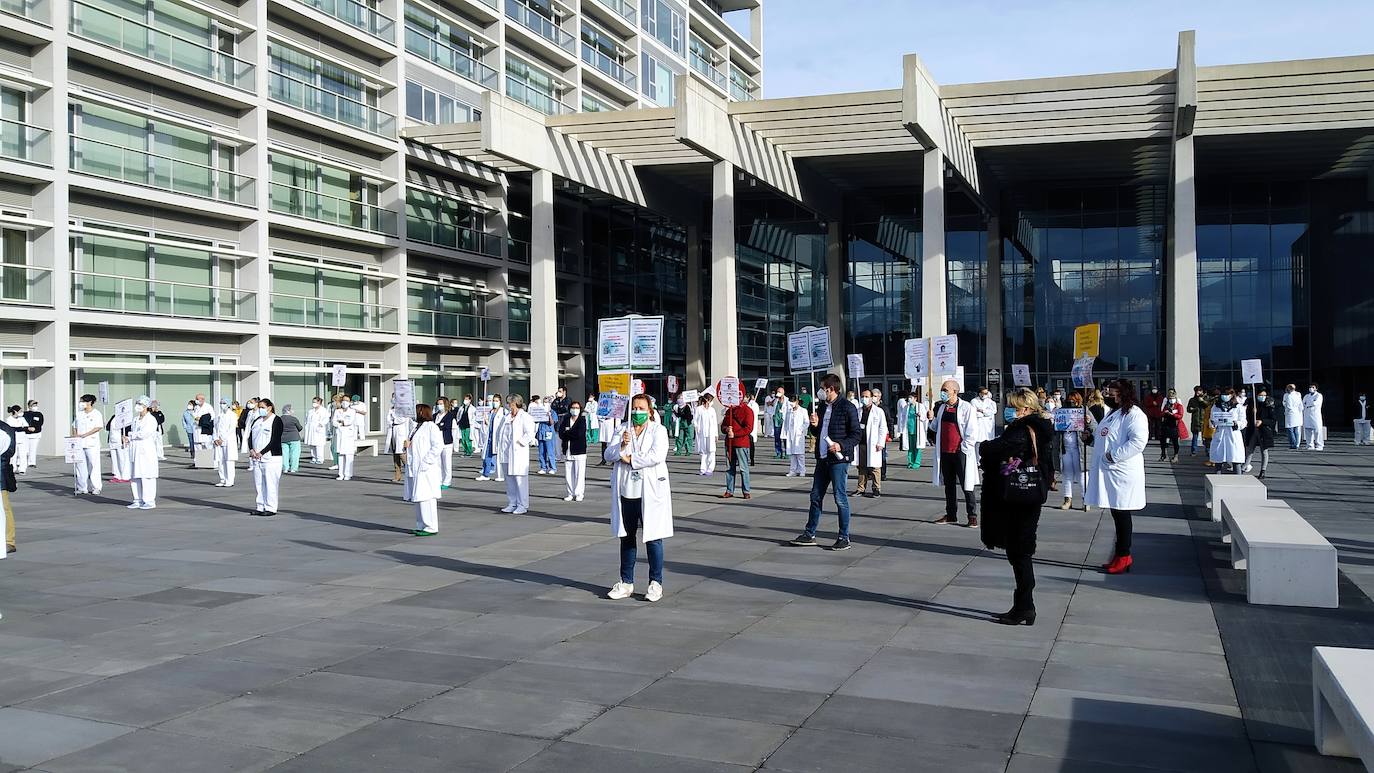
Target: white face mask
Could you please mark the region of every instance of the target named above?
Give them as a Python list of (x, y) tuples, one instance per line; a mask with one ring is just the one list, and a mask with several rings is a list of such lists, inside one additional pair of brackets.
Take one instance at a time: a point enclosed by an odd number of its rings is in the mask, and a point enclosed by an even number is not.
[(342, 403), (341, 401), (341, 408), (346, 409), (350, 408), (351, 407), (351, 403), (347, 401), (343, 401)]
[(572, 417), (576, 417), (580, 415), (581, 412), (579, 408), (572, 408), (569, 412)]
[(872, 401), (870, 396), (864, 396), (862, 399), (862, 404), (866, 406), (870, 406)]
[(1318, 391), (1317, 390), (1316, 387), (1310, 387), (1309, 389), (1309, 393), (1314, 394)]

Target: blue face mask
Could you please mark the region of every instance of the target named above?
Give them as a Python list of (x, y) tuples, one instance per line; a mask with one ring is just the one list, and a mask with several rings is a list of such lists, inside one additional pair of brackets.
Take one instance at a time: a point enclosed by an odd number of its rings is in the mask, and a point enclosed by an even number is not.
[(1004, 410), (1004, 420), (1008, 423), (1013, 422), (1016, 418), (1016, 410), (1011, 407), (1006, 407)]
[(941, 390), (939, 394), (942, 401), (946, 401), (950, 398), (950, 393), (946, 390)]

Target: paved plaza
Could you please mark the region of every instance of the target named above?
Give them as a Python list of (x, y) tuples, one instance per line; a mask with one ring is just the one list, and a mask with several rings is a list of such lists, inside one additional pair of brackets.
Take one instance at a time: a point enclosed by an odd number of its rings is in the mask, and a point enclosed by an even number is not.
[[(1010, 606), (1011, 575), (1002, 554), (984, 550), (973, 530), (931, 524), (943, 507), (926, 470), (893, 469), (880, 500), (855, 500), (854, 549), (844, 552), (784, 546), (803, 525), (809, 482), (784, 477), (782, 464), (764, 459), (751, 501), (717, 499), (724, 477), (698, 478), (695, 458), (672, 461), (677, 536), (667, 541), (666, 596), (659, 603), (602, 598), (616, 574), (617, 545), (608, 535), (606, 468), (591, 468), (586, 502), (564, 503), (562, 477), (531, 476), (532, 513), (504, 516), (501, 484), (473, 482), (474, 462), (465, 459), (441, 508), (441, 535), (421, 540), (386, 459), (361, 458), (356, 481), (341, 483), (316, 466), (284, 479), (281, 515), (254, 519), (252, 482), (244, 472), (230, 490), (214, 488), (214, 474), (165, 463), (156, 511), (127, 511), (129, 486), (107, 484), (102, 498), (72, 497), (69, 469), (50, 460), (23, 478), (15, 501), (20, 551), (0, 564), (0, 771), (521, 771), (983, 771), (1128, 773), (1132, 771), (1359, 771), (1359, 763), (1318, 757), (1311, 747), (1310, 645), (1374, 645), (1374, 453), (1335, 435), (1322, 455), (1278, 450), (1267, 483), (1339, 547), (1343, 569), (1339, 611), (1248, 606), (1209, 521), (1200, 520), (1202, 465), (1148, 463), (1149, 508), (1136, 521), (1135, 570), (1117, 578), (1099, 573), (1112, 537), (1110, 517), (1047, 508), (1040, 529), (1036, 626), (1007, 628), (988, 620)], [(819, 536), (834, 538), (832, 506)]]

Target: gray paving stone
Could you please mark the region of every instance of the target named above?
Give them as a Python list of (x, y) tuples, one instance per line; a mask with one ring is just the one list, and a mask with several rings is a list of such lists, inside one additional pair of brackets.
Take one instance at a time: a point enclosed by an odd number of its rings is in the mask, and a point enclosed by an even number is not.
[(321, 671), (307, 674), (254, 692), (260, 698), (378, 716), (390, 716), (446, 690), (443, 686), (372, 678)]
[(463, 728), (397, 719), (386, 719), (312, 750), (274, 769), (274, 773), (315, 773), (325, 771), (365, 769), (371, 773), (438, 773), (452, 771), (503, 771), (511, 769), (538, 753), (547, 745), (547, 741)]
[(564, 641), (595, 627), (595, 622), (579, 620), (496, 613), (478, 616), (405, 640), (404, 646), (411, 649), (505, 660), (515, 660), (558, 642)]
[(195, 709), (225, 700), (230, 694), (223, 691), (151, 678), (136, 673), (112, 677), (47, 695), (24, 703), (20, 707), (70, 716), (142, 727), (150, 726)]
[(547, 739), (559, 738), (585, 725), (603, 712), (606, 707), (588, 702), (561, 700), (551, 697), (500, 691), (459, 688), (426, 701), (400, 714), (400, 718)]
[(310, 641), (274, 635), (259, 637), (208, 652), (207, 656), (231, 660), (237, 660), (308, 669), (320, 669), (375, 650), (371, 645)]
[(779, 725), (798, 726), (819, 707), (826, 698), (824, 693), (808, 692), (714, 682), (706, 682), (672, 676), (658, 681), (627, 699), (624, 704), (628, 706), (761, 722)]
[(18, 708), (2, 708), (0, 712), (0, 763), (23, 767), (37, 765), (51, 759), (99, 744), (132, 731), (131, 727), (50, 714)]
[(964, 709), (947, 706), (836, 695), (826, 700), (806, 722), (808, 728), (904, 739), (946, 746), (975, 747), (1009, 753), (1012, 749), (1024, 717), (1019, 713), (1002, 713)]
[(385, 648), (333, 665), (326, 669), (331, 672), (393, 680), (443, 685), (452, 687), (461, 685), (504, 666), (507, 662), (488, 659), (459, 656), (394, 648)]
[(204, 738), (233, 738), (236, 743), (284, 752), (298, 753), (303, 752), (375, 722), (377, 718), (367, 715), (285, 703), (255, 696), (239, 698), (195, 711), (159, 725), (157, 730)]
[[(1072, 719), (1058, 719), (1033, 716), (1027, 717), (1017, 741), (1016, 752), (1090, 762), (1113, 763), (1127, 761), (1139, 767), (1176, 771), (1205, 771), (1211, 773), (1256, 770), (1247, 740), (1224, 738), (1119, 725), (1101, 724), (1090, 720), (1093, 707), (1084, 705), (1082, 714)], [(1190, 710), (1179, 709), (1185, 716)]]
[(1200, 735), (1212, 735), (1243, 739), (1246, 733), (1240, 710), (1233, 705), (1219, 705), (1182, 701), (1166, 701), (1156, 698), (1137, 698), (1101, 693), (1072, 691), (1054, 688), (1041, 684), (1030, 707), (1030, 715), (1063, 719), (1090, 717), (1094, 723), (1147, 728)]
[(675, 757), (640, 751), (633, 751), (559, 741), (514, 769), (515, 773), (565, 773), (569, 771), (614, 771), (618, 773), (745, 773), (754, 769), (750, 766), (744, 766)]
[(794, 771), (800, 773), (823, 773), (840, 770), (856, 773), (885, 773), (898, 770), (956, 770), (966, 773), (999, 773), (1004, 770), (1008, 757), (1005, 753), (983, 749), (951, 747), (894, 738), (878, 738), (862, 735), (804, 728), (788, 739), (779, 750), (768, 759), (765, 770)]
[(916, 651), (897, 648), (884, 648), (840, 688), (839, 694), (859, 697), (948, 706), (981, 711), (1024, 713), (1029, 704), (1041, 671), (1041, 665), (1033, 661)]
[(554, 696), (558, 698), (583, 701), (604, 705), (614, 705), (653, 682), (654, 678), (630, 674), (610, 675), (607, 671), (516, 662), (470, 682), (467, 686), (472, 688)]
[(790, 729), (783, 726), (753, 722), (625, 707), (612, 709), (567, 738), (575, 742), (744, 765), (758, 765), (789, 736)]
[(179, 587), (135, 597), (139, 601), (209, 608), (220, 606), (256, 597), (258, 594), (242, 592), (230, 592), (200, 588)]
[(289, 758), (288, 754), (201, 738), (196, 738), (153, 730), (141, 730), (43, 764), (43, 770), (52, 773), (112, 773), (116, 771), (192, 771), (198, 773), (256, 773), (267, 770)]
[(749, 684), (757, 686), (831, 692), (841, 684), (877, 650), (876, 645), (815, 639), (806, 640), (751, 635), (747, 633), (739, 635), (691, 662), (676, 672), (678, 676), (699, 680)]
[(99, 677), (89, 675), (35, 668), (17, 667), (0, 668), (0, 706), (9, 705), (93, 681)]

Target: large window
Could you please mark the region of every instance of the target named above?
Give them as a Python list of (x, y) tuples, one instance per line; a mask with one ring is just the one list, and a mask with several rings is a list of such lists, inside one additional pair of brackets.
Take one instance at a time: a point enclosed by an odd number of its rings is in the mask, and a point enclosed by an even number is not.
[(673, 106), (675, 99), (675, 81), (680, 74), (669, 66), (650, 55), (643, 55), (643, 90), (646, 97), (656, 104), (663, 106)]
[(406, 115), (413, 120), (432, 125), (471, 122), (480, 120), (481, 111), (451, 96), (436, 91), (413, 81), (406, 81)]
[(68, 109), (73, 138), (71, 144), (71, 169), (82, 173), (204, 197), (250, 203), (252, 195), (251, 181), (236, 174), (237, 147), (210, 134), (157, 118), (96, 103), (74, 103)]
[(563, 86), (549, 73), (514, 57), (508, 57), (506, 66), (507, 70), (507, 85), (506, 92), (508, 96), (546, 114), (553, 115), (570, 112), (570, 108), (561, 101)]
[(680, 56), (686, 57), (686, 31), (685, 14), (681, 6), (662, 0), (642, 0), (641, 7), (642, 12), (641, 16), (643, 29), (669, 49)]
[(235, 289), (236, 266), (233, 260), (222, 257), (211, 241), (176, 234), (125, 228), (120, 226), (103, 226), (74, 232), (70, 240), (72, 275), (70, 302), (74, 308), (95, 310), (251, 321), (256, 318), (254, 294)]
[(347, 170), (275, 151), (270, 154), (271, 180), (271, 208), (276, 211), (338, 225), (390, 234), (396, 233), (393, 213), (379, 206), (382, 184), (356, 171)]
[(275, 259), (271, 264), (272, 298), (272, 322), (282, 324), (342, 329), (396, 332), (396, 309), (380, 305), (382, 278), (370, 276), (365, 272), (340, 266), (336, 268), (323, 264), (315, 266)]
[(368, 81), (365, 76), (301, 51), (274, 42), (269, 45), (270, 95), (272, 99), (340, 123), (372, 133), (390, 137), (396, 132), (392, 115), (377, 109), (381, 87)]

